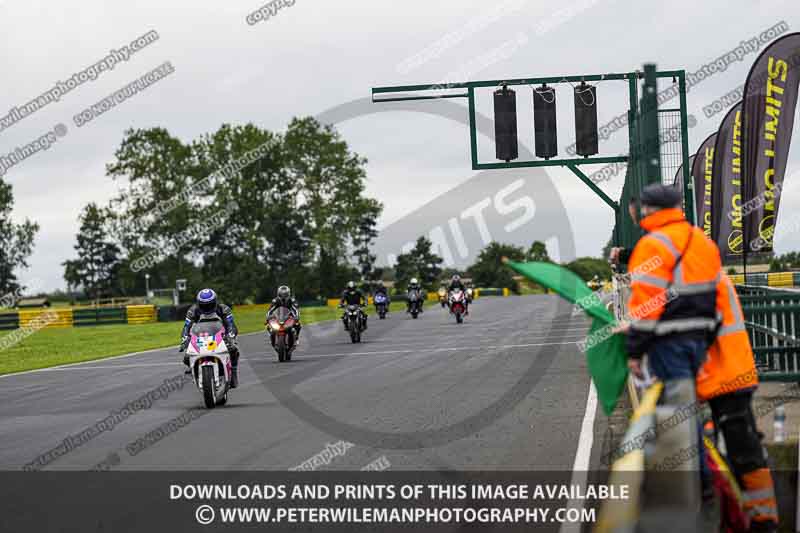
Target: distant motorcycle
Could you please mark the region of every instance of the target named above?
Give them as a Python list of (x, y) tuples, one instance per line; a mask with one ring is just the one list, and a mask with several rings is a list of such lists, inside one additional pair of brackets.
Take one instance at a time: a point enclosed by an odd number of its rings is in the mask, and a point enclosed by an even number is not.
[(345, 320), (346, 328), (350, 335), (352, 343), (361, 343), (361, 335), (365, 328), (365, 317), (360, 305), (353, 305), (346, 306), (345, 315)]
[(447, 292), (445, 288), (440, 288), (438, 291), (438, 297), (442, 308), (446, 308), (448, 301), (447, 296)]
[(374, 303), (376, 311), (380, 319), (385, 319), (387, 313), (388, 307), (388, 298), (385, 294), (381, 293), (377, 293), (374, 297)]
[(419, 290), (410, 290), (408, 293), (409, 312), (415, 320), (422, 311), (422, 297)]
[(455, 289), (450, 292), (449, 299), (450, 313), (455, 315), (457, 323), (461, 324), (463, 321), (463, 316), (466, 311), (466, 297), (464, 293), (461, 289)]
[(226, 343), (225, 328), (219, 317), (215, 314), (203, 314), (197, 322), (192, 326), (188, 343), (185, 347), (189, 360), (189, 368), (196, 385), (203, 395), (205, 407), (211, 409), (218, 405), (224, 405), (227, 401), (232, 371), (232, 364)]
[(293, 352), (296, 347), (296, 331), (297, 317), (289, 308), (281, 306), (274, 310), (271, 314), (267, 316), (266, 325), (266, 331), (270, 338), (271, 345), (277, 353), (279, 362), (286, 362), (291, 361), (291, 357)]
[(466, 294), (467, 304), (471, 304), (474, 298), (473, 289), (472, 287), (468, 287), (466, 290)]

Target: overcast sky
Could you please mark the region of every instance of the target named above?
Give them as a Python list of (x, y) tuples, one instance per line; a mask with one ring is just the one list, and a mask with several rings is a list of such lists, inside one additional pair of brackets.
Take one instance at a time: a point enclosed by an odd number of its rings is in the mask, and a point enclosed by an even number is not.
[[(792, 31), (800, 31), (800, 4), (795, 0), (760, 2), (737, 0), (646, 2), (630, 0), (567, 0), (558, 3), (529, 0), (470, 1), (296, 0), (265, 20), (249, 25), (245, 17), (265, 4), (257, 2), (146, 1), (137, 2), (0, 0), (0, 33), (5, 41), (0, 54), (3, 89), (0, 93), (0, 117), (147, 32), (157, 30), (159, 39), (93, 80), (81, 84), (56, 101), (0, 132), (0, 156), (32, 141), (63, 123), (68, 131), (48, 150), (34, 155), (8, 170), (5, 179), (14, 186), (16, 219), (30, 218), (41, 224), (30, 269), (21, 276), (24, 281), (40, 277), (47, 289), (63, 287), (61, 262), (72, 257), (79, 212), (90, 200), (105, 204), (118, 187), (103, 171), (127, 128), (164, 127), (186, 142), (217, 129), (222, 122), (247, 123), (279, 132), (293, 116), (315, 115), (367, 96), (372, 86), (630, 71), (651, 60), (661, 68), (694, 71), (783, 20)], [(380, 225), (389, 226), (433, 200), (438, 205), (463, 202), (460, 191), (477, 173), (470, 169), (468, 132), (463, 124), (437, 116), (439, 103), (419, 103), (431, 115), (387, 109), (336, 125), (354, 150), (368, 158), (368, 192), (386, 205)], [(613, 226), (611, 210), (570, 172), (553, 168), (530, 175), (530, 180), (542, 180), (539, 212), (537, 227), (556, 226), (552, 232), (569, 232), (570, 242), (561, 257), (598, 255)], [(689, 131), (692, 149), (717, 128), (723, 113), (706, 119), (702, 108), (742, 83), (757, 51), (692, 88), (687, 103), (698, 124)], [(172, 62), (174, 73), (78, 129), (71, 117), (166, 61)], [(794, 138), (781, 208), (781, 220), (800, 212), (800, 172), (800, 139)], [(603, 82), (597, 87), (600, 124), (626, 111), (627, 88), (620, 83)], [(571, 91), (565, 86), (559, 89), (559, 155), (573, 140)], [(775, 244), (779, 252), (800, 248), (800, 225), (782, 233), (780, 219)], [(615, 155), (627, 151), (625, 129), (601, 145), (601, 155)], [(520, 140), (529, 147), (533, 142), (528, 109), (520, 108)], [(623, 173), (601, 185), (608, 194), (617, 199), (623, 180)], [(493, 149), (490, 137), (480, 140), (481, 159), (492, 160)], [(478, 110), (491, 117), (489, 92), (479, 93)], [(530, 90), (520, 87), (518, 102), (530, 102)], [(463, 100), (449, 100), (447, 104), (465, 105)]]

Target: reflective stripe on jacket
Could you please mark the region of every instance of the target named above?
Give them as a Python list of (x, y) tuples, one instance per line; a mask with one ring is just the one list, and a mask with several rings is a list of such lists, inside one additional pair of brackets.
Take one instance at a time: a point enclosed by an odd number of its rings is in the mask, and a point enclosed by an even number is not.
[(709, 349), (707, 359), (697, 375), (697, 396), (704, 401), (717, 396), (739, 390), (757, 387), (758, 379), (753, 352), (746, 329), (743, 311), (733, 283), (727, 275), (723, 273), (717, 287), (716, 310), (722, 314), (722, 323), (715, 341)]
[(699, 338), (707, 336), (716, 328), (719, 320), (716, 311), (716, 293), (721, 271), (719, 250), (700, 228), (693, 226), (686, 221), (681, 210), (676, 208), (660, 210), (644, 218), (640, 225), (649, 233), (641, 238), (632, 252), (628, 265), (629, 270), (632, 274), (631, 295), (628, 308), (631, 319), (631, 326), (627, 340), (628, 353), (632, 357), (640, 357), (656, 338), (686, 336)]

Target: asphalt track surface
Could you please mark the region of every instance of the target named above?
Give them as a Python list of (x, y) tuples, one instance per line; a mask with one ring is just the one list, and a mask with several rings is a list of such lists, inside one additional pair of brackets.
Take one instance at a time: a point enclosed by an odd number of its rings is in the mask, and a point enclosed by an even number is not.
[[(290, 363), (278, 363), (262, 334), (241, 336), (240, 388), (232, 391), (227, 405), (205, 412), (199, 392), (190, 383), (45, 465), (46, 470), (87, 470), (105, 461), (115, 470), (284, 470), (296, 467), (327, 450), (326, 463), (314, 466), (321, 470), (358, 470), (371, 463), (394, 470), (533, 470), (572, 471), (578, 453), (587, 454), (591, 469), (598, 466), (605, 417), (586, 412), (590, 385), (584, 356), (575, 345), (587, 333), (588, 321), (555, 296), (489, 297), (476, 301), (462, 326), (441, 307), (431, 307), (415, 321), (404, 313), (393, 313), (381, 322), (372, 312), (361, 344), (352, 344), (339, 321), (306, 326), (301, 344)], [(184, 371), (175, 348), (0, 377), (0, 469), (17, 470), (62, 442)], [(130, 454), (129, 445), (180, 416), (199, 412), (203, 415), (147, 444), (146, 448)], [(583, 426), (583, 452), (579, 452)], [(594, 446), (586, 446), (593, 435)]]

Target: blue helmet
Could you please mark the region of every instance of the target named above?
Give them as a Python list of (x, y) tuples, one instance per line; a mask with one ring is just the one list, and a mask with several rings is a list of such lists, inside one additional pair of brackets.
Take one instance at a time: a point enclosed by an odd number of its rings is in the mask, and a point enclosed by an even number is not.
[(209, 288), (207, 288), (200, 291), (197, 295), (197, 304), (199, 308), (202, 313), (208, 313), (212, 312), (216, 309), (217, 303), (217, 296), (214, 290)]

